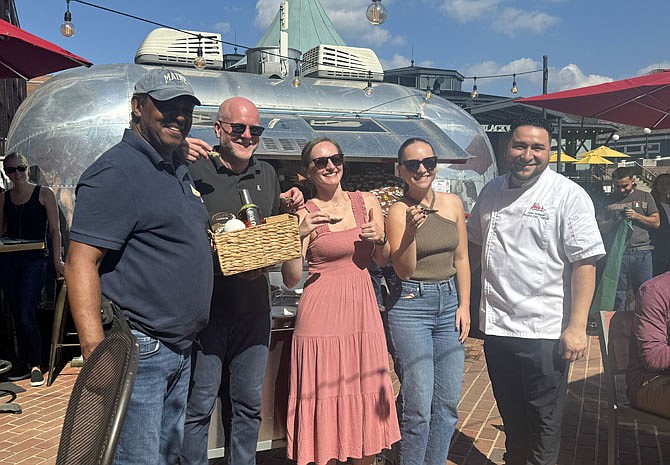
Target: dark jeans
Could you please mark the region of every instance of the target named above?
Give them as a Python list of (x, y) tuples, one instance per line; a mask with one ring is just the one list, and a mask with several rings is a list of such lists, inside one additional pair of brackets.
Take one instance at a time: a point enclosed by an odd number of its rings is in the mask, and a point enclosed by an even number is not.
[(623, 255), (617, 288), (615, 302), (615, 311), (625, 310), (628, 287), (631, 286), (634, 294), (636, 294), (641, 284), (652, 278), (652, 252), (649, 250), (626, 250)]
[(32, 367), (40, 365), (42, 349), (41, 344), (41, 335), (38, 322), (37, 311), (46, 274), (46, 258), (40, 253), (21, 252), (0, 254), (0, 283), (10, 306), (17, 331), (19, 346), (19, 357)]
[(559, 340), (554, 340), (487, 336), (484, 345), (487, 366), (498, 408), (503, 420), (506, 437), (505, 465), (555, 465), (559, 454), (561, 425), (567, 402), (567, 382), (569, 366), (559, 355)]
[(228, 399), (223, 399), (224, 410), (230, 409), (230, 419), (226, 422), (226, 453), (230, 465), (251, 465), (255, 463), (256, 450), (261, 419), (262, 389), (267, 363), (271, 321), (269, 312), (222, 315), (216, 315), (213, 311), (208, 326), (199, 336), (200, 347), (194, 346), (193, 367), (186, 414), (184, 441), (180, 461), (181, 465), (192, 464), (207, 465), (208, 429), (223, 376), (227, 377), (222, 384), (228, 384)]

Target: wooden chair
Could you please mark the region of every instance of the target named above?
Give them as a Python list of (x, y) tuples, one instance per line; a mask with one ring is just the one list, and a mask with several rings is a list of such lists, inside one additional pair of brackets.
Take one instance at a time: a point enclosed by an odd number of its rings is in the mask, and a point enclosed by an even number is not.
[(139, 361), (139, 345), (124, 322), (124, 327), (109, 334), (104, 339), (87, 359), (75, 382), (66, 412), (57, 455), (56, 465), (106, 465), (111, 463), (123, 423), (132, 391)]
[(618, 461), (618, 437), (617, 432), (620, 417), (628, 418), (643, 424), (648, 424), (670, 429), (670, 420), (636, 408), (627, 400), (626, 393), (625, 374), (628, 367), (630, 342), (632, 335), (632, 327), (635, 313), (630, 311), (600, 311), (599, 337), (609, 409), (608, 420), (608, 465), (616, 465)]

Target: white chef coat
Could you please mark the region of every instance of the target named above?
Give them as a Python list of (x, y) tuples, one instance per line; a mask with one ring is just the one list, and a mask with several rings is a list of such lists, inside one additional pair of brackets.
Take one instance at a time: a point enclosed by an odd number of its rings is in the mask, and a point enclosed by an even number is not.
[(508, 175), (497, 177), (484, 187), (469, 218), (467, 226), (469, 242), (482, 246), (481, 262), (482, 272), (480, 315), (480, 329), (487, 335), (540, 339), (557, 339), (568, 322), (571, 309), (571, 263), (588, 258), (598, 259), (606, 254), (595, 216), (593, 204), (589, 196), (579, 185), (547, 168), (535, 183), (525, 188), (509, 188)]

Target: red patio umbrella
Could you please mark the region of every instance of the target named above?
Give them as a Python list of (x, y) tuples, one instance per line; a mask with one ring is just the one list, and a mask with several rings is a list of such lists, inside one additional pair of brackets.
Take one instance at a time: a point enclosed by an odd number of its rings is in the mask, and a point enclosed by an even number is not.
[(585, 87), (531, 97), (518, 99), (517, 102), (576, 115), (595, 118), (629, 125), (654, 129), (665, 129), (670, 128), (670, 71), (665, 71), (643, 76)]
[(90, 62), (50, 42), (29, 33), (3, 20), (0, 20), (0, 78), (20, 78), (27, 79), (70, 68), (81, 66), (92, 66)]

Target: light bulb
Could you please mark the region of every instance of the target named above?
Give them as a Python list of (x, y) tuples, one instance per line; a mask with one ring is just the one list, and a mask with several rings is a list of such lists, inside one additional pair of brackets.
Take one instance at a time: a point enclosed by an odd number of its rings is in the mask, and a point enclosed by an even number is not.
[(366, 11), (366, 16), (368, 21), (374, 26), (380, 25), (386, 21), (388, 14), (386, 9), (380, 0), (372, 0), (372, 3), (368, 7)]
[(511, 89), (511, 93), (515, 94), (518, 93), (518, 90), (515, 75), (514, 75), (512, 88)]
[(432, 92), (430, 90), (426, 90), (424, 94), (424, 99), (426, 102), (430, 100), (431, 100), (432, 96)]
[(194, 58), (193, 62), (193, 66), (197, 69), (199, 70), (203, 70), (206, 66), (206, 60), (200, 55), (199, 55)]
[(71, 14), (68, 8), (64, 15), (64, 22), (60, 26), (60, 33), (65, 37), (70, 37), (74, 36), (76, 31), (75, 27), (71, 21)]
[(364, 94), (368, 97), (372, 96), (374, 92), (373, 86), (369, 85), (363, 89)]
[(299, 87), (301, 83), (300, 79), (297, 76), (293, 78), (291, 82), (291, 86), (295, 88)]
[(472, 92), (471, 93), (471, 98), (473, 99), (475, 99), (479, 96), (478, 89), (476, 82), (477, 77), (474, 77), (473, 84)]

